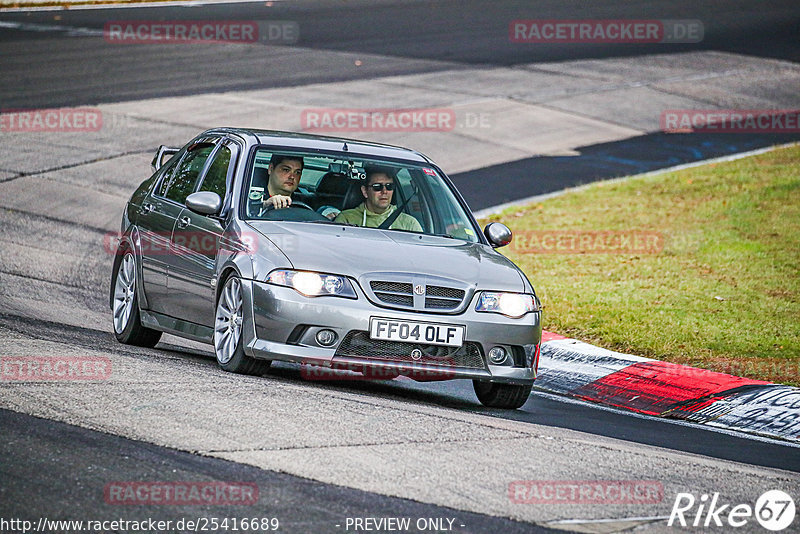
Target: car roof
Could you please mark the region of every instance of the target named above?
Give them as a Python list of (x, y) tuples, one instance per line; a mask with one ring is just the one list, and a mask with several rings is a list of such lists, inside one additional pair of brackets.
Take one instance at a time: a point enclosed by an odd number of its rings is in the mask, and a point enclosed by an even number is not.
[(423, 163), (432, 163), (427, 157), (420, 153), (410, 149), (402, 147), (359, 140), (302, 133), (243, 128), (215, 128), (200, 135), (221, 133), (237, 135), (255, 144), (277, 145), (294, 148), (338, 152), (351, 152), (364, 155), (377, 156), (406, 160)]

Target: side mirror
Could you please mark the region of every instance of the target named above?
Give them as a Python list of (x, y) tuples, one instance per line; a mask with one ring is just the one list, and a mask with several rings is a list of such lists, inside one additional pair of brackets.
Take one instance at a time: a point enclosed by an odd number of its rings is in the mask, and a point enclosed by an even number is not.
[(487, 225), (484, 230), (484, 234), (493, 248), (498, 248), (509, 244), (512, 240), (512, 232), (508, 227), (501, 223), (494, 222)]
[(168, 147), (164, 145), (160, 145), (151, 163), (151, 167), (153, 172), (155, 172), (162, 167), (164, 163), (165, 163), (180, 150), (179, 148)]
[(186, 207), (192, 211), (202, 215), (215, 215), (219, 213), (222, 203), (221, 199), (217, 193), (204, 191), (190, 194), (186, 199), (185, 203)]

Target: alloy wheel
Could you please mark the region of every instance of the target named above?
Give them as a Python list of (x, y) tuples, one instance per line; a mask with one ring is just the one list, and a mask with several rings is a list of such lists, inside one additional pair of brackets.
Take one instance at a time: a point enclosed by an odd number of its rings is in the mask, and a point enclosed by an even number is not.
[(119, 334), (125, 330), (133, 310), (136, 285), (135, 262), (131, 253), (126, 253), (123, 259), (117, 274), (114, 291), (113, 314), (113, 319), (115, 331)]
[(242, 298), (241, 283), (236, 277), (232, 277), (226, 283), (217, 305), (214, 333), (214, 343), (217, 360), (222, 364), (228, 363), (234, 355), (241, 338), (242, 324)]

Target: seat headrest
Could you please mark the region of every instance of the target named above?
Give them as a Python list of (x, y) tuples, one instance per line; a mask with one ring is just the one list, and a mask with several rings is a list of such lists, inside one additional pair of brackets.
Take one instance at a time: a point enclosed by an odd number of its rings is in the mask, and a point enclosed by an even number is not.
[(354, 208), (363, 202), (364, 198), (361, 189), (362, 182), (359, 180), (350, 180), (350, 182), (344, 196), (342, 204), (343, 205), (342, 210), (350, 209)]
[(266, 192), (269, 177), (267, 168), (259, 167), (255, 167), (253, 171), (253, 176), (251, 184), (251, 187), (262, 187)]
[(340, 173), (328, 172), (323, 175), (318, 184), (316, 190), (318, 194), (332, 195), (339, 196), (343, 196), (347, 190), (350, 180), (348, 177)]

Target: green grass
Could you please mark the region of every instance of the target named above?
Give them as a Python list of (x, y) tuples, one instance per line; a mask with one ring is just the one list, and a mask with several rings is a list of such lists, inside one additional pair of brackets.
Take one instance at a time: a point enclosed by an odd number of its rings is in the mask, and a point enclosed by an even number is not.
[[(794, 146), (743, 159), (612, 183), (601, 183), (523, 208), (512, 208), (481, 222), (499, 220), (513, 229), (516, 243), (501, 250), (527, 273), (544, 305), (544, 329), (620, 351), (785, 384), (800, 385), (800, 147)], [(570, 234), (592, 231), (655, 233), (663, 246), (655, 250), (623, 253), (613, 250), (602, 253), (574, 250), (557, 253), (530, 252), (534, 244), (553, 230)]]

